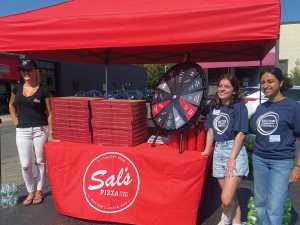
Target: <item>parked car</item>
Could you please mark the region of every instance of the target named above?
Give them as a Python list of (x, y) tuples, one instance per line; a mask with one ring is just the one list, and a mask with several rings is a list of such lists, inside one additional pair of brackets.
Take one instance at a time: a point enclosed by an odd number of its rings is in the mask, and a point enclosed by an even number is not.
[(248, 118), (249, 118), (253, 115), (256, 110), (257, 107), (262, 103), (266, 102), (269, 99), (262, 93), (264, 92), (260, 92), (260, 87), (258, 86), (254, 86), (252, 87), (247, 87), (242, 90), (242, 100), (244, 101), (248, 111)]
[(146, 101), (147, 102), (151, 103), (153, 98), (154, 92), (154, 90), (152, 89), (145, 89), (144, 94), (144, 98)]
[(144, 95), (142, 91), (138, 90), (127, 90), (127, 92), (130, 100), (131, 99), (138, 99), (140, 100), (144, 98)]
[(293, 86), (292, 88), (287, 91), (286, 96), (290, 98), (295, 100), (300, 103), (300, 86)]
[[(248, 118), (250, 118), (254, 113), (259, 105), (260, 104), (265, 102), (269, 99), (263, 94), (263, 92), (260, 93), (260, 87), (258, 86), (255, 86), (251, 87), (247, 87), (242, 90), (242, 94), (243, 98), (242, 99), (245, 103), (248, 110)], [(299, 102), (300, 104), (300, 86), (293, 86), (292, 88), (287, 91), (287, 93), (285, 93), (286, 96)]]
[(116, 89), (111, 92), (109, 92), (108, 97), (110, 99), (139, 99), (139, 100), (144, 98), (144, 95), (142, 91), (138, 90), (126, 90)]
[(8, 113), (8, 109), (9, 95), (5, 93), (0, 93), (0, 115), (2, 114), (6, 114)]
[(112, 97), (116, 99), (129, 99), (129, 96), (127, 91), (125, 90), (120, 90), (116, 89), (118, 90), (114, 90), (112, 94)]
[(91, 90), (86, 91), (80, 90), (75, 93), (75, 96), (82, 97), (103, 97), (104, 95), (101, 91), (93, 89)]
[(7, 114), (8, 112), (8, 106), (10, 94), (7, 84), (4, 84), (0, 83), (0, 115), (3, 114)]

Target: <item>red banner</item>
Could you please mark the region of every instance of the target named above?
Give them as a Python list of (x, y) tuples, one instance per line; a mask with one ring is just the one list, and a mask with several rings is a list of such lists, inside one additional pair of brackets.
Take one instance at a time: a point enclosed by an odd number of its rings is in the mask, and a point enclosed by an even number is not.
[(65, 142), (50, 142), (45, 145), (51, 188), (55, 204), (58, 211), (63, 214), (79, 218), (101, 221), (108, 221), (142, 225), (196, 225), (197, 212), (205, 180), (208, 158), (200, 155), (198, 151), (187, 151), (182, 154), (167, 146), (159, 145), (152, 147), (148, 144), (144, 144), (134, 147), (113, 147)]
[(8, 57), (2, 57), (1, 55), (0, 60), (0, 80), (19, 80), (20, 78), (18, 73), (17, 66), (19, 63), (19, 62), (18, 58), (14, 57), (6, 56)]

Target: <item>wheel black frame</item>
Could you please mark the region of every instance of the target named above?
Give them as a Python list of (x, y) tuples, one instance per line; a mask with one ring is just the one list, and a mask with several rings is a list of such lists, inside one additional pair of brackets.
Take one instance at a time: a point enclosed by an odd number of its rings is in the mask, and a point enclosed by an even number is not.
[[(207, 81), (205, 73), (201, 66), (195, 63), (189, 62), (181, 63), (174, 66), (169, 69), (164, 76), (160, 79), (155, 91), (151, 105), (151, 116), (156, 128), (165, 132), (180, 132), (194, 124), (205, 109), (207, 98)], [(156, 118), (162, 114), (167, 107), (171, 107), (177, 105), (181, 107), (179, 114), (185, 118), (184, 124), (177, 128), (175, 123), (175, 129), (167, 129), (156, 121)], [(197, 108), (196, 111), (192, 117), (188, 119), (185, 114), (183, 109), (179, 102), (180, 98), (185, 95), (191, 95), (197, 91), (202, 93), (201, 99), (198, 104), (193, 104), (189, 101), (188, 103), (192, 105)], [(153, 106), (166, 100), (170, 100), (171, 102), (155, 115), (153, 115)], [(185, 89), (186, 87), (190, 88), (193, 84), (192, 82), (200, 80), (201, 85), (201, 89), (197, 88), (191, 93)], [(170, 93), (166, 92), (162, 90), (162, 85), (167, 82), (167, 88), (169, 88)], [(187, 83), (181, 81), (180, 79), (189, 80)], [(192, 76), (192, 71), (197, 72), (196, 75)], [(180, 87), (176, 81), (180, 81), (181, 86)], [(177, 112), (179, 108), (175, 106)], [(187, 74), (190, 70), (190, 75)]]

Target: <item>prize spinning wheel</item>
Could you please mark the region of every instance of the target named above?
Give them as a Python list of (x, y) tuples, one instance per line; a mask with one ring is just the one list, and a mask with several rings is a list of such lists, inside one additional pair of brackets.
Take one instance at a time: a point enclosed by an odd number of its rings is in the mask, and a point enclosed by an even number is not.
[(157, 127), (165, 131), (181, 131), (195, 121), (204, 108), (207, 92), (205, 74), (202, 68), (197, 64), (188, 62), (176, 65), (167, 71), (167, 73), (163, 76), (155, 90), (151, 107), (152, 111), (152, 117)]

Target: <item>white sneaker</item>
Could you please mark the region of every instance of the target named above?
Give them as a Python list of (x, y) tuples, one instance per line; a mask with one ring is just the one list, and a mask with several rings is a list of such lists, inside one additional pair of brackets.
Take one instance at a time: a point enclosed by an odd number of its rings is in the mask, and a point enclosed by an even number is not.
[(218, 225), (230, 225), (231, 224), (231, 220), (228, 216), (223, 213), (222, 212), (220, 223), (219, 221)]

